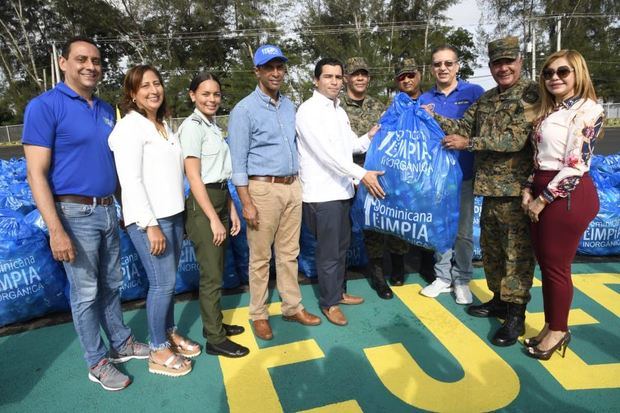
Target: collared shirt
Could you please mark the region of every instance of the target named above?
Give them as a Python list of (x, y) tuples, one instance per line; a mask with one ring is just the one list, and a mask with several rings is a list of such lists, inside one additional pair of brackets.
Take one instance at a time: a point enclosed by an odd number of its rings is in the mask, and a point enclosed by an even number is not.
[(123, 216), (126, 226), (135, 223), (142, 228), (157, 225), (157, 219), (172, 216), (184, 210), (183, 176), (183, 161), (182, 152), (178, 138), (164, 122), (168, 138), (162, 137), (153, 122), (133, 110), (119, 121), (110, 135), (109, 145), (114, 153), (116, 166), (122, 189), (122, 200)]
[(110, 105), (96, 97), (92, 97), (92, 107), (86, 100), (62, 82), (54, 88), (31, 100), (25, 111), (22, 144), (51, 148), (52, 154), (48, 177), (52, 195), (75, 195), (103, 197), (115, 193), (117, 181), (113, 157), (107, 143), (108, 137), (114, 126), (114, 110)]
[(248, 176), (256, 175), (281, 176), (297, 175), (299, 169), (295, 139), (295, 107), (288, 97), (279, 94), (279, 99), (275, 101), (261, 91), (258, 86), (253, 92), (238, 103), (233, 109), (230, 115), (228, 129), (228, 140), (231, 153), (233, 173), (232, 178), (233, 184), (240, 186), (248, 186)]
[(296, 120), (300, 169), (300, 177), (304, 202), (325, 202), (352, 198), (354, 194), (353, 179), (362, 179), (367, 171), (353, 162), (353, 153), (365, 152), (369, 148), (370, 141), (365, 134), (361, 139), (352, 131), (347, 114), (340, 106), (339, 100), (333, 101), (315, 90), (313, 96), (302, 104), (299, 108)]
[[(466, 110), (484, 94), (484, 90), (481, 86), (469, 83), (459, 79), (455, 88), (447, 96), (434, 85), (431, 89), (420, 96), (419, 101), (422, 105), (432, 104), (435, 112), (447, 118), (458, 119), (462, 118)], [(463, 174), (463, 180), (469, 180), (473, 178), (474, 153), (467, 151), (459, 151), (458, 154), (459, 163)]]
[(228, 145), (224, 139), (220, 128), (196, 108), (193, 113), (184, 120), (179, 129), (178, 133), (183, 153), (183, 158), (192, 157), (200, 158), (201, 172), (201, 177), (203, 184), (212, 183), (223, 182), (231, 178), (232, 168), (230, 153)]
[[(603, 124), (603, 106), (591, 100), (575, 97), (566, 100), (538, 123), (532, 137), (534, 149), (534, 169), (550, 171), (558, 171), (557, 175), (550, 181), (542, 193), (543, 197), (550, 203), (557, 197), (566, 197), (578, 184), (583, 174), (589, 170), (595, 142)], [(528, 180), (527, 186), (531, 186), (533, 179), (533, 174)]]

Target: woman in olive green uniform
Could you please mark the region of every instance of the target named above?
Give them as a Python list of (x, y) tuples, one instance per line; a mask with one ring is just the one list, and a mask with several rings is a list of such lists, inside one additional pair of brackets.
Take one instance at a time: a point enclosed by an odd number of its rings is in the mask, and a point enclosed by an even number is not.
[(179, 130), (179, 135), (183, 153), (185, 171), (190, 185), (191, 193), (186, 202), (186, 232), (194, 244), (197, 259), (200, 266), (200, 278), (199, 297), (204, 336), (207, 340), (205, 351), (210, 354), (232, 357), (241, 357), (249, 354), (249, 349), (229, 340), (227, 336), (244, 333), (243, 327), (223, 324), (220, 302), (224, 267), (224, 257), (230, 216), (230, 234), (234, 236), (240, 232), (240, 220), (228, 194), (227, 181), (231, 176), (232, 170), (230, 153), (221, 131), (215, 122), (215, 116), (221, 101), (221, 86), (219, 80), (210, 73), (202, 72), (193, 79), (190, 85), (189, 95), (196, 109), (182, 124)]

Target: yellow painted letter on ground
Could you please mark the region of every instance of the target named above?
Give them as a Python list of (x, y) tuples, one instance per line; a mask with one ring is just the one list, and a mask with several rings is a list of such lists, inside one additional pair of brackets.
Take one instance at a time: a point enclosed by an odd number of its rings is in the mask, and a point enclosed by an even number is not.
[[(248, 307), (223, 311), (224, 323), (242, 325), (246, 330), (244, 334), (235, 337), (236, 342), (249, 348), (251, 353), (241, 360), (219, 357), (221, 367), (229, 405), (231, 413), (260, 412), (282, 412), (283, 410), (269, 373), (269, 368), (307, 361), (325, 357), (315, 340), (305, 340), (288, 344), (274, 346), (263, 349), (259, 348), (250, 325)], [(274, 303), (269, 306), (269, 312), (271, 316), (281, 314), (280, 303)]]
[(401, 343), (365, 349), (365, 353), (372, 366), (385, 386), (396, 396), (409, 405), (426, 410), (442, 412), (458, 412), (491, 411), (507, 406), (517, 397), (520, 389), (519, 379), (514, 370), (481, 339), (464, 325), (437, 301), (420, 295), (421, 286), (413, 284), (394, 289), (395, 294), (444, 346), (460, 364), (464, 372), (463, 378), (455, 382), (445, 382), (437, 380), (425, 373)]
[[(599, 389), (620, 388), (620, 363), (614, 363), (591, 365), (584, 362), (569, 346), (564, 359), (555, 354), (549, 361), (541, 363), (566, 390), (582, 390)], [(619, 294), (603, 284), (620, 284), (620, 274), (585, 274), (573, 276), (574, 285), (582, 292), (620, 318), (620, 300)], [(569, 325), (575, 325), (575, 321), (571, 311), (569, 318)], [(616, 327), (609, 326), (606, 328), (617, 328), (618, 323), (614, 323)]]

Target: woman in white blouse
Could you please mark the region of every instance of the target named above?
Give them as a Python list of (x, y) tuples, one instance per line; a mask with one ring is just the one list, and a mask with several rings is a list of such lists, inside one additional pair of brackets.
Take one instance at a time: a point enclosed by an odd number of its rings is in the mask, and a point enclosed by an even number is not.
[(596, 217), (599, 207), (598, 195), (588, 172), (595, 142), (603, 123), (603, 109), (596, 101), (596, 96), (584, 58), (579, 52), (572, 50), (561, 50), (551, 55), (544, 64), (539, 81), (541, 100), (538, 109), (538, 117), (532, 137), (534, 149), (534, 172), (523, 190), (522, 207), (531, 219), (531, 237), (536, 256), (541, 270), (545, 320), (545, 325), (537, 336), (525, 340), (526, 354), (537, 359), (547, 360), (559, 349), (563, 357), (571, 338), (568, 328), (568, 316), (573, 294), (571, 267), (580, 238), (590, 222)]
[(149, 372), (176, 377), (189, 373), (192, 368), (191, 361), (186, 358), (200, 355), (200, 346), (177, 332), (174, 322), (174, 295), (176, 275), (183, 239), (183, 217), (184, 205), (183, 182), (183, 160), (179, 140), (163, 119), (166, 112), (165, 94), (161, 75), (153, 66), (140, 65), (132, 68), (127, 72), (124, 81), (123, 108), (126, 114), (116, 125), (109, 138), (109, 145), (114, 153), (116, 166), (122, 190), (122, 208), (125, 225), (148, 276), (147, 317), (150, 339)]

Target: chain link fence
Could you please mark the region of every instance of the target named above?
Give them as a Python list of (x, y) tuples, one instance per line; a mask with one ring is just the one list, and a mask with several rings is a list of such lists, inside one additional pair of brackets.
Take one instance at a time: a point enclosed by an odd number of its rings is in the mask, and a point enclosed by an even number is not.
[[(23, 125), (4, 125), (0, 127), (0, 143), (11, 143), (20, 142), (23, 128)], [(604, 103), (602, 105), (605, 111), (606, 119), (620, 119), (620, 103)], [(228, 115), (216, 116), (216, 122), (217, 124), (226, 134), (228, 122)], [(168, 123), (175, 133), (185, 118), (181, 117), (182, 118), (171, 118)]]

